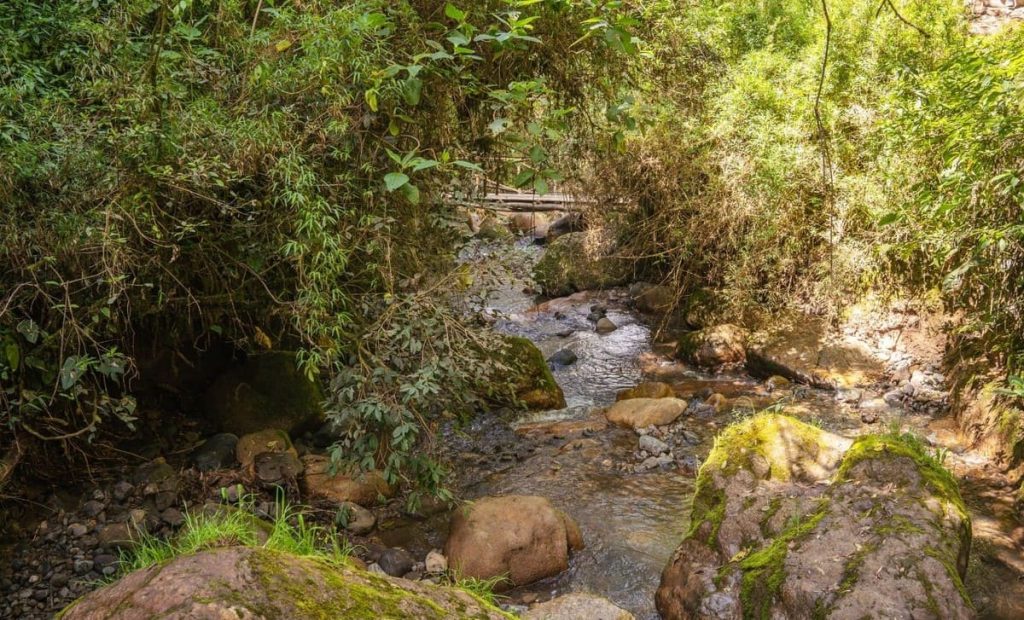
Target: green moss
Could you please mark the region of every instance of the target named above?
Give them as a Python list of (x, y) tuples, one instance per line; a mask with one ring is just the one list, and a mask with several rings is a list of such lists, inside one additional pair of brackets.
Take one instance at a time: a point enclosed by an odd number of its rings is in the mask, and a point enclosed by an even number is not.
[[(805, 464), (815, 464), (824, 444), (825, 432), (815, 427), (788, 416), (765, 412), (728, 427), (715, 440), (715, 444), (702, 469), (718, 470), (725, 475), (733, 475), (741, 469), (751, 470), (754, 455), (764, 458), (770, 468), (771, 479), (783, 481), (789, 480), (794, 466)], [(771, 448), (785, 446), (784, 454), (777, 454)]]
[(771, 609), (778, 595), (785, 577), (785, 561), (791, 545), (797, 543), (812, 532), (827, 514), (829, 504), (828, 500), (821, 500), (816, 511), (807, 518), (799, 520), (785, 530), (762, 549), (755, 551), (739, 562), (739, 566), (744, 572), (741, 584), (741, 599), (744, 619), (771, 619)]
[[(335, 566), (318, 559), (311, 560), (316, 566), (316, 572), (290, 571), (287, 555), (267, 550), (257, 550), (248, 558), (262, 589), (271, 599), (271, 603), (279, 599), (283, 606), (268, 610), (252, 609), (265, 617), (276, 617), (293, 606), (298, 619), (332, 620), (336, 618), (396, 618), (439, 619), (450, 618), (456, 610), (460, 617), (466, 617), (466, 606), (455, 592), (441, 587), (434, 587), (442, 604), (425, 594), (400, 587), (384, 577), (367, 572), (348, 569), (341, 571)], [(512, 618), (485, 601), (469, 593), (462, 594), (470, 597), (479, 605), (481, 612), (477, 617), (486, 617), (487, 613), (495, 613)]]
[(554, 297), (568, 295), (578, 291), (604, 289), (625, 284), (629, 281), (631, 273), (629, 263), (619, 258), (608, 256), (591, 256), (586, 245), (586, 233), (571, 233), (557, 238), (551, 243), (534, 269), (533, 275), (534, 279), (546, 295)]
[(955, 564), (948, 556), (939, 550), (931, 546), (925, 546), (924, 553), (942, 564), (965, 604), (972, 609), (974, 609), (970, 596)]
[(869, 459), (888, 458), (907, 458), (914, 462), (923, 480), (939, 499), (948, 503), (956, 512), (962, 521), (970, 524), (970, 517), (965, 504), (960, 494), (957, 481), (936, 457), (928, 453), (925, 446), (920, 439), (910, 434), (890, 434), (865, 436), (856, 440), (846, 453), (835, 475), (836, 482), (841, 482), (849, 479), (851, 470), (861, 462)]
[(513, 370), (516, 375), (515, 388), (517, 397), (531, 410), (561, 409), (566, 406), (563, 392), (554, 377), (541, 351), (529, 339), (513, 336), (505, 336), (506, 347), (502, 354), (504, 360)]

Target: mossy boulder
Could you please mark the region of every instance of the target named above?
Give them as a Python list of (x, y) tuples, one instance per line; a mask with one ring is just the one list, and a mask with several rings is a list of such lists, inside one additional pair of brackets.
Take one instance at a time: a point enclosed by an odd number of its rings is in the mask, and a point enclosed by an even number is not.
[(762, 414), (728, 428), (720, 436), (698, 476), (689, 531), (664, 570), (655, 600), (663, 618), (973, 618), (974, 611), (963, 585), (971, 539), (970, 520), (954, 479), (913, 436), (895, 434), (866, 436), (852, 441), (782, 415)]
[(605, 289), (626, 284), (631, 276), (630, 264), (623, 259), (612, 256), (608, 248), (594, 247), (588, 242), (588, 233), (579, 232), (564, 235), (551, 242), (533, 272), (534, 279), (545, 295), (553, 297), (564, 296), (580, 291)]
[(323, 422), (324, 416), (322, 406), (323, 396), (319, 383), (309, 380), (297, 366), (295, 353), (288, 351), (273, 351), (250, 356), (246, 361), (222, 374), (205, 393), (202, 403), (205, 413), (222, 431), (241, 435), (269, 428), (278, 428), (293, 434), (316, 427)]
[(510, 368), (514, 378), (513, 380), (516, 397), (531, 411), (562, 409), (566, 406), (564, 394), (554, 377), (541, 351), (529, 339), (505, 335), (503, 348), (500, 354), (501, 361)]
[(340, 618), (445, 619), (451, 618), (506, 619), (511, 617), (466, 591), (388, 577), (307, 557), (299, 557), (260, 548), (228, 547), (176, 558), (169, 562), (131, 573), (114, 583), (87, 595), (63, 611), (59, 617), (65, 620), (142, 620), (159, 617), (168, 620), (220, 620), (224, 618), (286, 618), (296, 620), (324, 620)]

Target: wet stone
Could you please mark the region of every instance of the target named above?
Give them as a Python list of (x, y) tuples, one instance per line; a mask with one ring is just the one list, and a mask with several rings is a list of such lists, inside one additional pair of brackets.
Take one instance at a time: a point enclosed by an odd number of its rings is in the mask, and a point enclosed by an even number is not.
[(561, 349), (549, 357), (547, 361), (552, 367), (563, 366), (573, 365), (578, 359), (578, 355), (569, 349)]
[(236, 462), (235, 454), (238, 441), (237, 435), (229, 433), (223, 433), (212, 436), (192, 453), (191, 460), (199, 470), (203, 472), (231, 468)]
[(383, 572), (391, 576), (400, 577), (411, 571), (414, 564), (414, 560), (410, 554), (404, 550), (396, 548), (390, 548), (382, 552), (377, 562)]

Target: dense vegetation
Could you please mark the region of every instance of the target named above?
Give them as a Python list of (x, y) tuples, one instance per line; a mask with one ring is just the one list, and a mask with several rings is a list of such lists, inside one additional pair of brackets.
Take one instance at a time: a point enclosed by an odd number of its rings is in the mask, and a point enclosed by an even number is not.
[(410, 451), (426, 418), (504, 391), (486, 334), (468, 332), (440, 297), (459, 279), (450, 273), (459, 236), (455, 211), (440, 198), (471, 191), (482, 166), (543, 191), (557, 176), (548, 151), (572, 127), (586, 128), (584, 98), (607, 87), (604, 57), (620, 54), (628, 44), (627, 15), (618, 2), (499, 0), (460, 7), (440, 1), (271, 1), (151, 0), (41, 3), (21, 0), (0, 5), (2, 73), (0, 77), (0, 245), (5, 268), (0, 276), (0, 325), (3, 428), (18, 437), (51, 440), (90, 439), (109, 418), (132, 424), (134, 352), (144, 343), (157, 348), (203, 347), (221, 337), (244, 349), (298, 348), (306, 371), (334, 381), (333, 414), (360, 422), (347, 447), (362, 461)]
[(244, 350), (298, 349), (303, 369), (330, 384), (329, 409), (334, 418), (355, 422), (339, 455), (435, 485), (442, 475), (417, 447), (441, 415), (469, 413), (485, 400), (511, 400), (507, 370), (491, 353), (501, 346), (487, 331), (470, 326), (453, 302), (466, 280), (454, 265), (463, 230), (450, 200), (477, 192), (482, 175), (544, 193), (559, 184), (630, 206), (627, 214), (604, 212), (624, 251), (649, 278), (673, 284), (682, 306), (697, 294), (711, 298), (717, 315), (751, 321), (791, 305), (831, 314), (871, 288), (924, 293), (938, 288), (950, 310), (961, 313), (963, 340), (1013, 375), (1024, 355), (1024, 227), (1022, 221), (1024, 38), (1019, 29), (982, 40), (967, 36), (960, 0), (889, 2), (858, 0), (762, 0), (750, 2), (575, 0), (491, 0), (469, 4), (436, 0), (110, 0), (41, 2), (12, 0), (0, 9), (0, 176), (0, 419), (3, 449), (29, 441), (68, 444), (92, 438), (112, 419), (131, 426), (136, 353), (145, 347), (204, 348), (221, 339)]

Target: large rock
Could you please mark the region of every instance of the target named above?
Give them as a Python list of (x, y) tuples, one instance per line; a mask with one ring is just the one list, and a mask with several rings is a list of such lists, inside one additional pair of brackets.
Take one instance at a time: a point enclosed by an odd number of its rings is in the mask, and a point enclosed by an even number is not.
[(559, 237), (572, 233), (580, 232), (586, 229), (586, 223), (582, 214), (578, 213), (569, 213), (558, 218), (548, 226), (546, 233), (546, 240), (549, 242), (553, 241)]
[(242, 364), (224, 373), (212, 384), (203, 397), (203, 407), (206, 413), (223, 431), (241, 435), (267, 428), (280, 428), (292, 434), (317, 427), (323, 420), (322, 393), (318, 384), (310, 380), (296, 366), (294, 352), (274, 351), (251, 356)]
[(746, 332), (737, 326), (729, 324), (723, 324), (688, 333), (682, 336), (679, 342), (678, 355), (683, 359), (702, 367), (717, 368), (727, 366), (743, 364), (746, 359)]
[(351, 476), (340, 473), (331, 475), (329, 458), (318, 455), (308, 455), (301, 458), (304, 467), (300, 483), (303, 492), (309, 495), (326, 499), (342, 504), (349, 502), (363, 506), (376, 505), (381, 497), (388, 498), (394, 495), (394, 490), (386, 481), (381, 473), (377, 471), (362, 472)]
[(680, 417), (687, 409), (688, 403), (684, 400), (672, 397), (666, 398), (635, 398), (618, 401), (606, 410), (605, 415), (608, 421), (618, 426), (636, 429), (652, 426), (661, 426), (670, 424)]
[(663, 382), (644, 382), (634, 387), (619, 391), (616, 395), (617, 401), (641, 398), (666, 398), (675, 396), (675, 393), (671, 385)]
[(258, 456), (265, 453), (288, 453), (297, 458), (297, 453), (287, 433), (279, 429), (265, 429), (258, 432), (249, 433), (241, 437), (235, 445), (236, 458), (244, 470), (252, 470)]
[(508, 365), (515, 379), (515, 387), (516, 397), (530, 410), (537, 411), (561, 409), (566, 406), (564, 394), (554, 377), (542, 353), (530, 340), (521, 337), (505, 336), (505, 349), (500, 354), (503, 362)]
[(970, 521), (954, 478), (937, 463), (914, 437), (891, 435), (861, 437), (854, 442), (785, 416), (762, 414), (727, 429), (720, 435), (699, 474), (692, 507), (691, 528), (663, 572), (655, 603), (664, 619), (701, 618), (971, 618), (975, 616), (963, 584), (971, 538)]
[(563, 512), (553, 507), (546, 498), (533, 496), (482, 497), (454, 511), (445, 551), (452, 569), (460, 576), (480, 579), (505, 578), (496, 588), (503, 589), (529, 583), (560, 573), (568, 567), (569, 551), (583, 548), (582, 536), (576, 523)]
[(774, 375), (781, 376), (791, 381), (824, 389), (849, 388), (874, 384), (885, 375), (885, 364), (868, 345), (854, 337), (836, 333), (826, 322), (818, 318), (802, 316), (789, 320), (787, 325), (773, 331), (754, 334), (748, 347), (746, 364), (748, 372), (757, 377), (766, 378)]
[(535, 606), (522, 616), (523, 620), (634, 620), (634, 615), (620, 608), (606, 598), (589, 594), (573, 593), (558, 597)]
[(370, 618), (427, 619), (467, 618), (506, 619), (506, 615), (487, 603), (462, 590), (376, 575), (350, 567), (332, 565), (310, 558), (298, 557), (261, 548), (229, 547), (185, 556), (129, 574), (113, 584), (86, 595), (63, 612), (63, 620), (147, 620), (155, 617), (170, 620), (218, 620), (248, 618), (285, 618), (297, 620), (331, 618)]
[(591, 247), (587, 233), (572, 233), (560, 237), (551, 243), (534, 269), (533, 276), (545, 295), (552, 297), (569, 295), (577, 291), (607, 289), (627, 283), (631, 275), (630, 266), (627, 261), (610, 255), (610, 249), (603, 247)]

